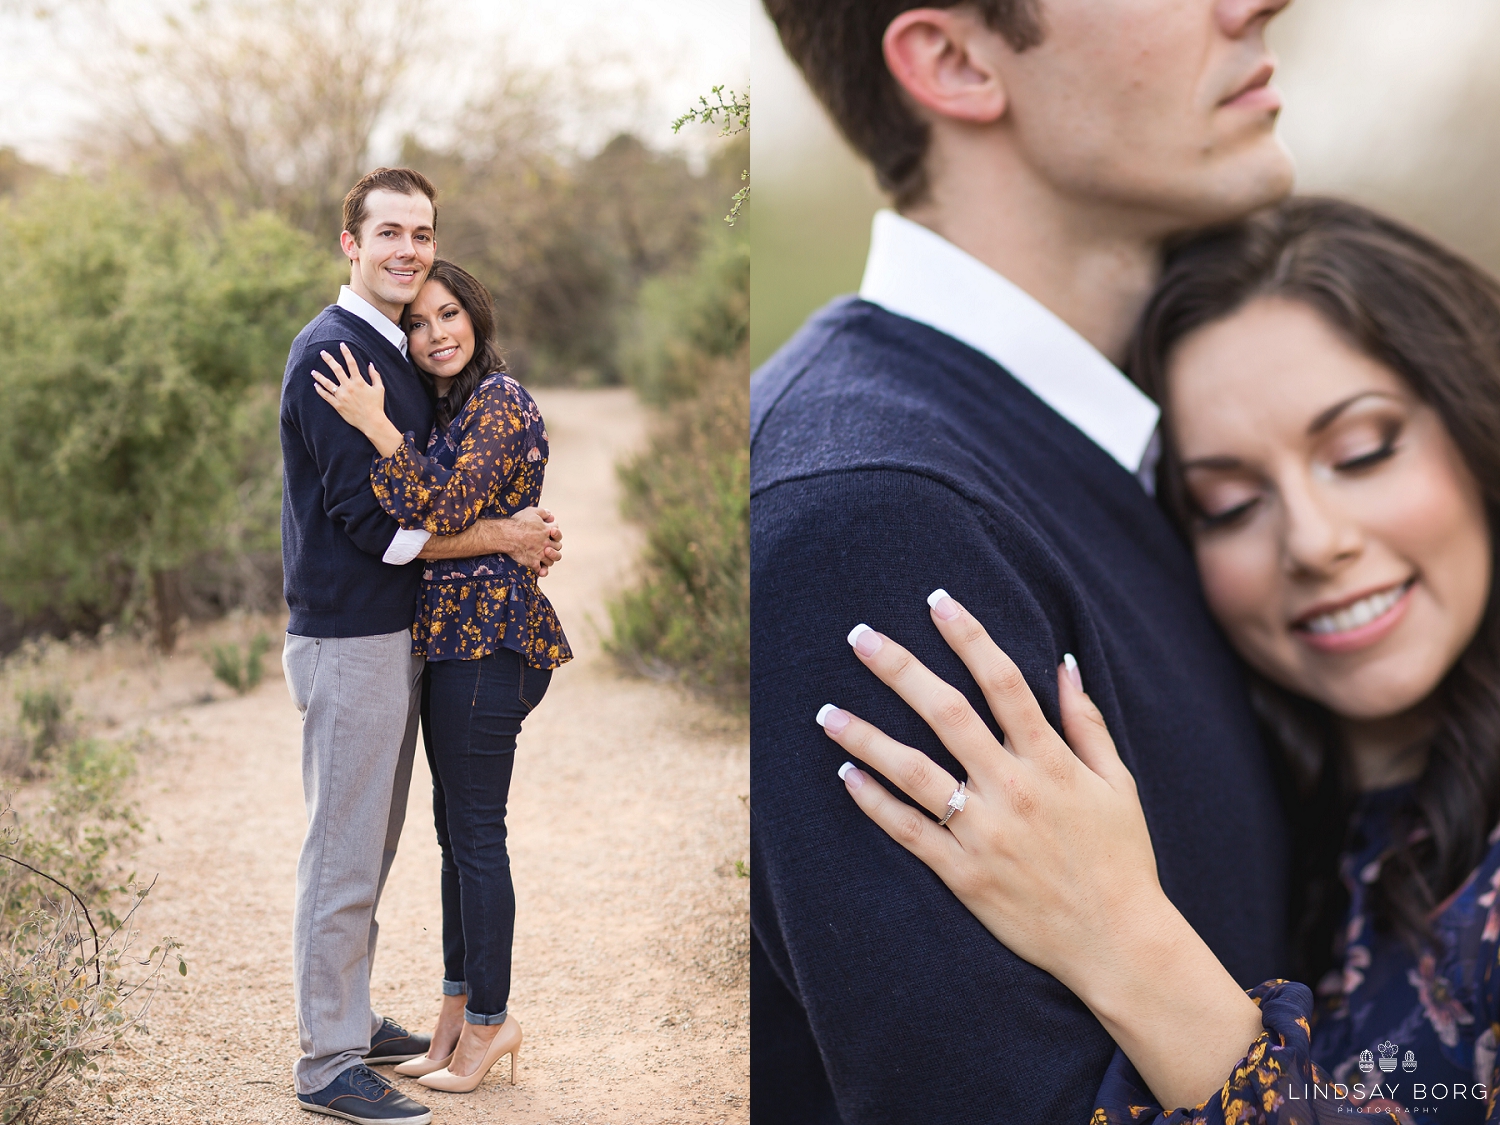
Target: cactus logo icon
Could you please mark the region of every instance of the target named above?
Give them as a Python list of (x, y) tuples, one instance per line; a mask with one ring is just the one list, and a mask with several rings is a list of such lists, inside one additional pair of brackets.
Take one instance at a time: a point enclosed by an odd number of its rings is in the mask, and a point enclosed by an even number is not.
[(1361, 1071), (1368, 1075), (1375, 1067), (1374, 1057), (1371, 1051), (1367, 1049), (1360, 1053), (1358, 1061), (1358, 1066)]
[(1403, 1071), (1409, 1074), (1414, 1072), (1417, 1067), (1417, 1063), (1413, 1050), (1407, 1050), (1401, 1063)]
[(1388, 1040), (1379, 1045), (1376, 1049), (1379, 1056), (1378, 1063), (1379, 1068), (1382, 1073), (1390, 1073), (1394, 1071), (1398, 1060), (1399, 1046)]

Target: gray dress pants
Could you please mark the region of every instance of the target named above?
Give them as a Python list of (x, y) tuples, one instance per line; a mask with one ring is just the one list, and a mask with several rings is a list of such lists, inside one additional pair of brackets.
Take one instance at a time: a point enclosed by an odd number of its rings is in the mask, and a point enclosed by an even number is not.
[(293, 1068), (297, 1093), (316, 1093), (361, 1059), (382, 1019), (371, 1007), (370, 976), (378, 932), (375, 911), (396, 851), (405, 815), (418, 723), (423, 657), (412, 655), (410, 633), (350, 638), (310, 638), (288, 634), (282, 659), (288, 688), (303, 718), (302, 771), (308, 826), (298, 863), (294, 931), (294, 991), (302, 1055)]

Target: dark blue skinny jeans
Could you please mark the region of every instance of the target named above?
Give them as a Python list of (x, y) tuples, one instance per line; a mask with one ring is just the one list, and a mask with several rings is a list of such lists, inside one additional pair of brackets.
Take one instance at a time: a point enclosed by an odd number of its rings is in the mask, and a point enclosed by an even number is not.
[(515, 899), (506, 844), (505, 814), (517, 739), (523, 721), (547, 691), (552, 671), (530, 667), (517, 652), (502, 650), (480, 659), (428, 661), (424, 675), (421, 714), (425, 746), (433, 781), (434, 818), (442, 855), (441, 881), (445, 995), (467, 995), (465, 1017), (468, 1023), (490, 1025), (504, 1023), (510, 988)]

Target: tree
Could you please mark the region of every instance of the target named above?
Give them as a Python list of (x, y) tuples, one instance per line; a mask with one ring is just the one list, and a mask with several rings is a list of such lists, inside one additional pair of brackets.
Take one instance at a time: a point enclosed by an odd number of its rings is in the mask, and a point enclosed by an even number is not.
[(288, 342), (336, 281), (330, 260), (316, 251), (308, 237), (269, 213), (221, 213), (212, 227), (182, 202), (154, 197), (119, 181), (99, 185), (71, 179), (0, 206), (0, 228), (13, 259), (0, 284), (0, 414), (9, 422), (0, 433), (0, 600), (22, 612), (44, 607), (90, 625), (134, 604), (149, 605), (161, 648), (171, 650), (180, 611), (180, 569), (189, 557), (216, 544), (233, 512), (240, 484), (274, 471), (275, 403)]
[(422, 57), (421, 35), (434, 19), (430, 0), (202, 0), (167, 18), (165, 34), (153, 37), (122, 31), (129, 48), (102, 148), (95, 155), (105, 163), (131, 164), (159, 185), (180, 191), (212, 218), (224, 201), (242, 211), (270, 209), (331, 244), (341, 229), (341, 200), (351, 185), (370, 168), (371, 137), (403, 100), (411, 59)]

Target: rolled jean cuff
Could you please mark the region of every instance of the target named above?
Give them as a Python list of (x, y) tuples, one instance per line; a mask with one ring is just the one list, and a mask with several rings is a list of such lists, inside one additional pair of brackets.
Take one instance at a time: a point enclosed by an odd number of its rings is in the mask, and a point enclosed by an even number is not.
[(506, 1011), (502, 1010), (498, 1015), (482, 1015), (474, 1013), (466, 1007), (464, 1014), (465, 1022), (470, 1024), (484, 1026), (493, 1026), (503, 1024), (506, 1018)]
[(460, 996), (467, 995), (467, 986), (465, 981), (452, 981), (445, 979), (442, 982), (442, 994), (445, 996)]

